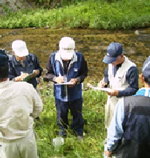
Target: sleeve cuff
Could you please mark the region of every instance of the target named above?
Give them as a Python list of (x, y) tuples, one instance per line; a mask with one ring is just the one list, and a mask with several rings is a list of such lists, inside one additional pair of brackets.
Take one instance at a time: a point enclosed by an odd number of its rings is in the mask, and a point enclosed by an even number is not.
[(77, 84), (80, 84), (81, 82), (81, 81), (80, 77), (75, 78), (77, 79)]
[(56, 76), (53, 77), (53, 82), (55, 82)]

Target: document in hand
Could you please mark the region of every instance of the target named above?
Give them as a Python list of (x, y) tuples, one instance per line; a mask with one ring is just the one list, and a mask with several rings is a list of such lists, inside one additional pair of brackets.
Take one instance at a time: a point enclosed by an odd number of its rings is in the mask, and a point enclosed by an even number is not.
[(89, 82), (87, 85), (87, 86), (92, 89), (97, 90), (99, 90), (107, 92), (111, 92), (113, 90), (110, 88), (104, 88), (96, 87), (92, 86)]
[(65, 83), (54, 84), (57, 85), (73, 85), (73, 83), (71, 82), (63, 82)]
[(32, 77), (33, 79), (33, 73), (30, 74), (23, 79), (23, 81), (27, 81), (26, 82), (30, 80)]

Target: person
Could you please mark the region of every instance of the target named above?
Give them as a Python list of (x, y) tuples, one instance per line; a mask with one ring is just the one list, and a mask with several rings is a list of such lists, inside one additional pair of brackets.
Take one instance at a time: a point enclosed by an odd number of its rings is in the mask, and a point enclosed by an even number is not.
[(41, 76), (43, 70), (40, 66), (39, 60), (38, 59), (34, 54), (30, 53), (29, 52), (28, 50), (25, 42), (21, 40), (16, 40), (12, 42), (12, 48), (13, 54), (14, 55), (10, 56), (9, 63), (9, 79), (17, 82), (19, 81), (23, 81), (29, 74), (33, 74), (32, 75), (27, 82), (33, 85), (35, 89), (37, 86), (37, 78)]
[(0, 157), (5, 158), (21, 158), (19, 157), (28, 158), (37, 158), (37, 148), (34, 134), (33, 129), (34, 119), (39, 116), (42, 110), (43, 106), (41, 99), (32, 85), (26, 82), (14, 82), (9, 80), (8, 75), (8, 57), (5, 52), (5, 50), (0, 50), (0, 110), (0, 144), (2, 144), (1, 150)]
[(114, 153), (115, 158), (149, 158), (150, 156), (150, 102), (150, 57), (148, 57), (144, 63), (142, 69), (142, 73), (140, 77), (143, 83), (144, 83), (144, 87), (139, 89), (134, 96), (125, 97), (123, 98), (117, 103), (113, 119), (108, 130), (107, 139), (107, 144), (105, 153), (107, 157), (111, 157)]
[[(71, 113), (73, 117), (72, 129), (73, 129), (79, 139), (84, 137), (83, 136), (83, 129), (84, 123), (82, 113), (82, 104), (83, 100), (82, 95), (82, 84), (81, 84), (87, 76), (88, 69), (87, 68), (87, 63), (81, 53), (75, 51), (75, 41), (70, 37), (62, 37), (59, 43), (59, 50), (54, 53), (52, 53), (48, 60), (46, 68), (47, 70), (46, 76), (44, 80), (46, 80), (54, 82), (54, 90), (55, 102), (57, 113), (57, 123), (60, 129), (59, 134), (59, 136), (64, 136), (64, 138), (67, 134), (68, 122), (68, 110), (70, 109)], [(67, 81), (69, 85), (64, 85)]]
[(108, 86), (109, 85), (111, 89), (111, 90), (108, 94), (107, 104), (105, 108), (105, 127), (108, 128), (113, 115), (116, 104), (121, 97), (127, 96), (134, 95), (138, 89), (138, 70), (135, 64), (128, 59), (124, 54), (123, 56), (123, 49), (121, 44), (119, 43), (110, 43), (110, 44), (107, 48), (107, 56), (106, 54), (103, 60), (104, 63), (108, 64), (108, 67), (106, 68), (103, 80), (97, 85), (104, 88)]

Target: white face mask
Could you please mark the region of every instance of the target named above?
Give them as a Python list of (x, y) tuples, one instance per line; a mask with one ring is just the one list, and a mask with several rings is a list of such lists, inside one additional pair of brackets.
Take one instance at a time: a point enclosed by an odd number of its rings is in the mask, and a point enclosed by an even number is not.
[(71, 60), (73, 58), (74, 50), (67, 50), (61, 49), (59, 50), (60, 54), (62, 60)]

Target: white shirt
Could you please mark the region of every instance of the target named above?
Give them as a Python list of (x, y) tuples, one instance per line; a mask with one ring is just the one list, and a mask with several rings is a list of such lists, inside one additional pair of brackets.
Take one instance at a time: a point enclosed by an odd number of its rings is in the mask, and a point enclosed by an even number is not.
[(5, 81), (0, 83), (0, 138), (7, 140), (12, 140), (22, 138), (28, 135), (28, 134), (33, 128), (34, 118), (38, 117), (40, 114), (42, 110), (43, 106), (41, 99), (32, 85), (25, 82), (24, 82)]

